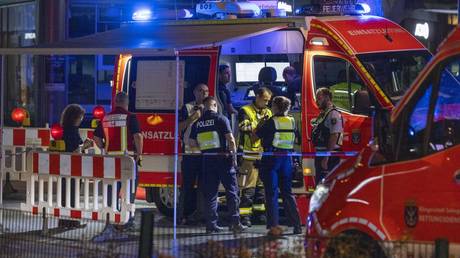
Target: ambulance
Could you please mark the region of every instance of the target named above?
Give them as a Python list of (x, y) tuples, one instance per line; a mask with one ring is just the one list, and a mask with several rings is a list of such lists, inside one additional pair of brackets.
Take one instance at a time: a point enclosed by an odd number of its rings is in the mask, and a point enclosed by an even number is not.
[[(432, 56), (417, 39), (399, 25), (382, 17), (363, 15), (359, 13), (327, 16), (324, 12), (319, 16), (313, 16), (310, 9), (309, 15), (281, 18), (238, 19), (213, 21), (199, 20), (158, 22), (151, 25), (160, 28), (155, 41), (166, 41), (208, 42), (208, 46), (179, 50), (179, 60), (174, 56), (156, 56), (123, 54), (118, 57), (115, 68), (113, 94), (123, 91), (130, 95), (130, 111), (135, 112), (140, 121), (144, 138), (144, 164), (139, 170), (139, 185), (147, 189), (147, 201), (154, 201), (161, 212), (171, 215), (173, 206), (174, 154), (175, 124), (176, 78), (179, 83), (179, 107), (194, 99), (191, 88), (198, 83), (207, 83), (211, 95), (216, 95), (218, 80), (217, 68), (219, 64), (228, 64), (232, 70), (231, 95), (233, 106), (238, 109), (252, 101), (251, 87), (257, 84), (259, 70), (267, 66), (276, 69), (272, 84), (284, 95), (288, 90), (281, 73), (285, 67), (291, 66), (295, 68), (302, 83), (291, 112), (299, 128), (299, 137), (296, 147), (294, 191), (299, 197), (299, 207), (304, 216), (308, 215), (306, 195), (314, 189), (312, 177), (314, 173), (314, 147), (311, 141), (311, 121), (321, 113), (315, 101), (315, 91), (321, 87), (329, 87), (335, 96), (334, 101), (343, 114), (345, 131), (342, 156), (355, 155), (367, 145), (371, 136), (371, 107), (391, 109), (399, 100), (428, 61)], [(236, 115), (232, 120), (233, 128), (237, 128)], [(350, 10), (345, 8), (325, 10)], [(142, 23), (145, 28), (149, 23)]]
[[(375, 140), (357, 156), (340, 165), (315, 191), (311, 199), (307, 231), (307, 244), (309, 251), (319, 256), (324, 252), (326, 257), (333, 257), (337, 250), (344, 248), (358, 249), (374, 247), (371, 255), (383, 254), (385, 258), (401, 251), (397, 246), (387, 249), (381, 246), (386, 241), (433, 242), (437, 239), (446, 239), (449, 243), (450, 257), (460, 257), (460, 151), (460, 31), (458, 27), (440, 47), (438, 53), (429, 63), (391, 113), (387, 110), (378, 110), (375, 121)], [(362, 245), (355, 245), (343, 242), (328, 245), (320, 239), (331, 238), (339, 236), (352, 236), (359, 239)], [(432, 252), (423, 252), (414, 247), (405, 257), (434, 257)]]

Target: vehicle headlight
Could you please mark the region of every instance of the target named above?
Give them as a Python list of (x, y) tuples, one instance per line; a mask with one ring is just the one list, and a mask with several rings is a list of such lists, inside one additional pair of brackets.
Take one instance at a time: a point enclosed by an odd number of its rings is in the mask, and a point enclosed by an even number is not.
[(319, 184), (316, 188), (311, 198), (310, 197), (309, 213), (315, 212), (315, 211), (319, 210), (319, 209), (326, 199), (328, 195), (329, 191), (329, 187), (323, 184)]

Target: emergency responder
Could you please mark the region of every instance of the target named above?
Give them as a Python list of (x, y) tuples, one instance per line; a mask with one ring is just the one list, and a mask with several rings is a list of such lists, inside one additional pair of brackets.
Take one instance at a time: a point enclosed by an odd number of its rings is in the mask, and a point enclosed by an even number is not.
[(205, 201), (206, 233), (213, 233), (220, 232), (224, 229), (218, 226), (217, 221), (218, 219), (217, 208), (218, 187), (221, 182), (225, 188), (227, 205), (231, 219), (230, 224), (230, 229), (236, 233), (241, 232), (246, 228), (240, 222), (238, 207), (239, 205), (238, 189), (235, 166), (236, 166), (236, 144), (230, 127), (229, 120), (224, 116), (217, 113), (217, 103), (215, 97), (208, 97), (203, 101), (204, 107), (204, 114), (198, 121), (193, 124), (192, 130), (190, 136), (190, 145), (193, 147), (199, 147), (203, 155), (203, 170), (202, 179), (200, 185)]
[[(94, 131), (94, 140), (97, 146), (102, 149), (108, 154), (123, 155), (132, 154), (136, 160), (136, 164), (140, 164), (143, 147), (143, 139), (138, 121), (136, 115), (128, 111), (129, 101), (128, 95), (123, 92), (118, 92), (115, 97), (115, 108), (103, 118), (103, 120)], [(131, 202), (134, 202), (135, 198), (135, 191), (137, 187), (137, 176), (136, 174), (135, 187), (131, 194)], [(109, 207), (111, 204), (111, 186), (108, 186), (108, 197)], [(132, 227), (134, 218), (132, 216), (126, 226), (128, 229)], [(117, 191), (118, 193), (121, 187), (118, 187)]]
[(237, 111), (233, 106), (231, 98), (230, 90), (228, 88), (228, 84), (230, 83), (231, 79), (231, 71), (229, 66), (225, 64), (221, 64), (218, 69), (219, 73), (218, 96), (223, 105), (222, 110), (223, 115), (226, 116), (231, 122), (231, 115), (237, 113)]
[(296, 94), (301, 92), (301, 87), (302, 79), (297, 73), (294, 67), (290, 66), (284, 68), (282, 75), (287, 85), (287, 92), (286, 96), (290, 99), (292, 108), (298, 108), (299, 104), (298, 102), (297, 104), (297, 98)]
[[(312, 121), (313, 128), (312, 133), (312, 140), (315, 147), (316, 151), (323, 152), (340, 151), (343, 137), (343, 119), (341, 113), (334, 107), (332, 100), (333, 96), (330, 90), (326, 88), (319, 88), (316, 93), (316, 101), (318, 106), (321, 111), (318, 117)], [(316, 185), (321, 182), (325, 175), (333, 169), (340, 161), (340, 157), (336, 156), (315, 156), (315, 179)]]
[(255, 135), (255, 131), (261, 121), (266, 121), (272, 116), (272, 112), (267, 106), (272, 96), (272, 92), (264, 86), (255, 90), (255, 99), (252, 103), (242, 107), (239, 113), (238, 123), (240, 132), (239, 145), (239, 150), (243, 152), (243, 156), (240, 161), (239, 174), (238, 178), (240, 187), (242, 188), (240, 211), (242, 215), (242, 223), (247, 226), (251, 226), (251, 217), (254, 213), (254, 219), (264, 222), (265, 218), (265, 214), (263, 186), (259, 178), (257, 164), (255, 164), (260, 162), (262, 149), (261, 142)]
[(270, 229), (279, 225), (278, 188), (279, 187), (286, 215), (289, 220), (289, 225), (294, 227), (293, 234), (300, 234), (302, 233), (299, 213), (297, 207), (295, 199), (292, 193), (292, 178), (293, 174), (292, 157), (288, 155), (293, 152), (295, 139), (295, 119), (287, 114), (290, 108), (290, 100), (283, 96), (278, 96), (272, 99), (272, 109), (273, 115), (271, 118), (256, 129), (256, 135), (261, 139), (264, 152), (261, 163), (259, 175), (264, 185), (266, 202), (267, 218), (267, 228)]
[[(182, 158), (181, 168), (182, 174), (182, 185), (180, 197), (178, 218), (180, 224), (195, 224), (202, 218), (202, 196), (200, 192), (195, 191), (194, 186), (199, 184), (199, 176), (202, 170), (201, 165), (201, 157), (196, 155), (200, 153), (199, 148), (193, 148), (190, 146), (189, 139), (192, 125), (202, 116), (203, 110), (203, 100), (208, 96), (209, 92), (208, 85), (201, 83), (195, 86), (193, 93), (195, 100), (184, 105), (180, 113), (179, 121), (180, 119), (179, 128), (182, 138), (183, 149), (185, 153)], [(196, 207), (196, 211), (194, 214), (193, 212)]]

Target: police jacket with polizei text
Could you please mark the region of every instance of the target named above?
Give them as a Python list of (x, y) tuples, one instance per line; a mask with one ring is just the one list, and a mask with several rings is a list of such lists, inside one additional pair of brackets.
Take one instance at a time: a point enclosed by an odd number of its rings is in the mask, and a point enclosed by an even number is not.
[[(311, 137), (313, 145), (318, 149), (328, 149), (329, 140), (331, 133), (343, 133), (343, 119), (340, 112), (334, 107), (332, 107), (320, 113), (320, 114), (313, 122), (313, 127)], [(331, 125), (338, 127), (340, 131), (335, 130), (331, 131), (331, 129), (326, 124), (327, 121), (329, 121)], [(336, 112), (340, 119), (336, 118), (331, 118), (331, 114)], [(335, 145), (341, 145), (341, 143), (338, 143)], [(341, 138), (339, 136), (339, 141)], [(341, 147), (337, 146), (335, 147)]]
[[(256, 133), (257, 137), (261, 139), (263, 148), (265, 152), (278, 151), (285, 151), (292, 152), (295, 139), (296, 135), (295, 121), (293, 117), (291, 116), (278, 115), (274, 115), (268, 120), (257, 128)], [(274, 140), (276, 136), (277, 131), (279, 134), (280, 132), (291, 136), (289, 137), (292, 139), (291, 146), (287, 148), (280, 148), (276, 146)], [(280, 128), (278, 129), (275, 122), (275, 119), (282, 119), (286, 119), (290, 126), (284, 130)]]
[[(195, 122), (192, 126), (192, 129), (190, 135), (190, 139), (197, 141), (200, 147), (201, 152), (206, 153), (221, 153), (227, 151), (227, 143), (225, 135), (232, 132), (228, 118), (222, 115), (209, 110), (204, 113), (202, 117)], [(205, 143), (204, 142), (205, 140), (210, 141), (214, 140), (213, 143), (214, 145), (219, 147), (204, 148)], [(216, 136), (216, 138), (212, 139), (207, 139), (208, 135), (209, 137)], [(213, 146), (212, 144), (206, 146)]]

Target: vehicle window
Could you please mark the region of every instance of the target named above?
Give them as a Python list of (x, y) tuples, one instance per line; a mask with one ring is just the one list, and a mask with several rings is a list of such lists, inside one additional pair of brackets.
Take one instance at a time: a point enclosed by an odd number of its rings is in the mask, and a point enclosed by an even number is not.
[(347, 61), (340, 58), (321, 56), (314, 56), (314, 69), (315, 91), (320, 88), (325, 87), (330, 89), (333, 95), (333, 102), (335, 106), (346, 111), (358, 114), (368, 114), (370, 105), (369, 93), (364, 85), (365, 85), (352, 65)]
[(460, 63), (460, 56), (458, 56), (446, 64), (441, 70), (439, 89), (435, 106), (430, 136), (429, 147), (428, 149), (430, 153), (440, 151), (458, 144), (460, 143), (460, 84), (458, 70), (458, 66)]
[(429, 110), (430, 101), (432, 92), (432, 85), (430, 81), (428, 86), (424, 93), (420, 96), (411, 112), (408, 117), (408, 122), (406, 127), (403, 132), (403, 136), (400, 147), (398, 160), (406, 160), (420, 157), (423, 155), (423, 151), (424, 137), (427, 129)]
[[(140, 57), (131, 59), (129, 67), (130, 69), (129, 74), (130, 80), (123, 83), (129, 83), (130, 111), (135, 112), (162, 112), (169, 113), (174, 112), (174, 105), (170, 103), (159, 104), (154, 101), (161, 101), (172, 100), (171, 96), (175, 96), (175, 82), (176, 78), (175, 73), (176, 70), (175, 57)], [(192, 88), (199, 83), (208, 83), (210, 64), (210, 58), (202, 56), (188, 56), (180, 58), (180, 70), (183, 70), (183, 84), (180, 90), (180, 100), (179, 107), (183, 104), (193, 100), (193, 92)], [(139, 69), (147, 71), (152, 74), (142, 78), (136, 78), (141, 74), (138, 74)], [(160, 78), (151, 78), (156, 74), (165, 74)], [(149, 94), (155, 94), (156, 98), (145, 98)], [(142, 80), (142, 90), (140, 89)], [(160, 99), (160, 95), (165, 97)], [(162, 73), (163, 69), (167, 69)]]
[(358, 55), (358, 59), (362, 62), (368, 71), (373, 77), (385, 93), (392, 101), (393, 103), (397, 103), (399, 100), (411, 85), (420, 72), (425, 66), (431, 57), (431, 54), (427, 51), (424, 50), (420, 51), (414, 51), (392, 52), (365, 54)]

